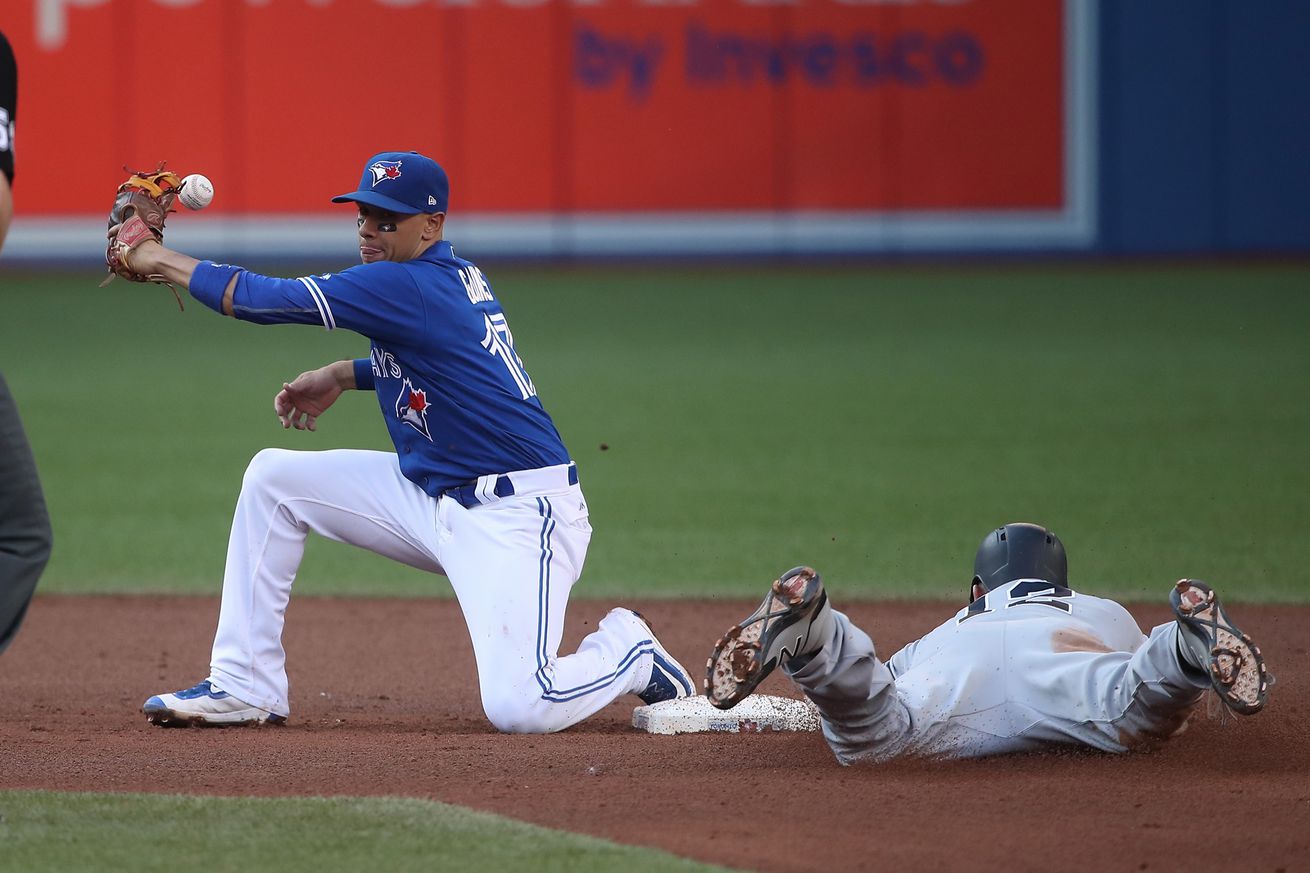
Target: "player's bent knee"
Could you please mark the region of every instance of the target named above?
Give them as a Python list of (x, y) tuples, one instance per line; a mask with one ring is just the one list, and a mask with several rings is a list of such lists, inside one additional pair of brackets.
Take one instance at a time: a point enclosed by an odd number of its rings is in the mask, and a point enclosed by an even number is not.
[(266, 448), (255, 454), (249, 463), (243, 478), (243, 488), (254, 488), (263, 487), (275, 482), (284, 475), (291, 460), (300, 453), (291, 450), (276, 448)]
[(508, 692), (484, 692), (482, 700), (485, 714), (493, 726), (502, 733), (544, 733), (558, 730), (560, 726), (551, 722), (549, 718), (549, 704), (538, 696), (533, 696)]

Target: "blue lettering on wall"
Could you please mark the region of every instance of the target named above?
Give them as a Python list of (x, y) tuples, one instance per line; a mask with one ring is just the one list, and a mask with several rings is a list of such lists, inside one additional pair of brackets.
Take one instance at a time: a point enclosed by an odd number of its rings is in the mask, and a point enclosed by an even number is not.
[(639, 100), (648, 95), (664, 50), (663, 40), (653, 34), (641, 42), (621, 36), (609, 37), (582, 24), (575, 31), (574, 69), (577, 80), (590, 88), (606, 88), (617, 83), (626, 85), (630, 96)]
[[(714, 31), (694, 21), (684, 29), (684, 74), (688, 82), (701, 86), (781, 86), (795, 81), (820, 89), (852, 84), (863, 87), (899, 85), (914, 88), (937, 86), (964, 88), (977, 83), (984, 74), (986, 61), (982, 43), (972, 34), (962, 31), (931, 33), (920, 31), (879, 32), (863, 31), (848, 36), (822, 32), (774, 37), (730, 31)], [(585, 87), (597, 89), (623, 87), (631, 98), (639, 101), (650, 94), (666, 48), (660, 36), (635, 37), (607, 35), (583, 23), (574, 30), (574, 78)]]
[(726, 84), (782, 84), (796, 79), (815, 87), (830, 87), (844, 82), (866, 87), (897, 84), (916, 88), (939, 84), (963, 88), (977, 82), (984, 73), (985, 57), (981, 43), (968, 32), (954, 31), (937, 36), (915, 30), (889, 34), (861, 32), (845, 38), (820, 32), (774, 39), (731, 32), (715, 32), (694, 22), (685, 31), (685, 72), (689, 81), (703, 85)]
[(835, 41), (825, 36), (812, 38), (802, 49), (802, 62), (806, 78), (818, 85), (829, 86), (835, 84), (835, 76), (840, 57)]
[(952, 32), (945, 35), (934, 44), (934, 59), (936, 68), (947, 81), (958, 86), (966, 86), (974, 83), (981, 77), (983, 68), (983, 54), (981, 45), (969, 34), (961, 32)]
[(891, 41), (892, 70), (898, 71), (902, 81), (907, 85), (921, 86), (927, 83), (923, 57), (925, 40), (923, 34), (914, 32), (897, 35)]

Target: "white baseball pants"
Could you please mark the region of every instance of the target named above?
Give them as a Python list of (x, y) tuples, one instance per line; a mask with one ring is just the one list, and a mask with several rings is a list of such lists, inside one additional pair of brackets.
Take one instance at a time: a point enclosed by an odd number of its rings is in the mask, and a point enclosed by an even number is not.
[(627, 609), (613, 609), (572, 655), (558, 656), (569, 592), (580, 575), (591, 533), (581, 487), (568, 484), (564, 466), (517, 474), (515, 494), (468, 508), (448, 496), (433, 498), (402, 476), (394, 453), (356, 450), (309, 452), (268, 449), (256, 454), (245, 474), (229, 541), (220, 616), (212, 653), (210, 681), (237, 698), (282, 716), (289, 715), (289, 691), (282, 640), (284, 615), (309, 532), (365, 548), (399, 562), (448, 577), (462, 609), (473, 644), (484, 711), (496, 729), (507, 732), (548, 732), (563, 729), (590, 715), (622, 695), (647, 687), (654, 651), (648, 627)]

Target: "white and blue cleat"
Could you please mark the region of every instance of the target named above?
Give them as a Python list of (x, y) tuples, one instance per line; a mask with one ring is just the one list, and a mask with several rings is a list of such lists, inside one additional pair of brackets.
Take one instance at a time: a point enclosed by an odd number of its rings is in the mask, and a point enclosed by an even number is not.
[(163, 727), (226, 726), (257, 724), (283, 724), (286, 718), (240, 700), (223, 691), (214, 688), (210, 680), (205, 680), (189, 689), (153, 696), (144, 703), (142, 709), (150, 723)]
[(674, 659), (658, 640), (649, 621), (635, 610), (630, 610), (650, 632), (653, 660), (650, 679), (644, 690), (637, 692), (637, 696), (647, 705), (694, 696), (696, 692), (691, 674)]

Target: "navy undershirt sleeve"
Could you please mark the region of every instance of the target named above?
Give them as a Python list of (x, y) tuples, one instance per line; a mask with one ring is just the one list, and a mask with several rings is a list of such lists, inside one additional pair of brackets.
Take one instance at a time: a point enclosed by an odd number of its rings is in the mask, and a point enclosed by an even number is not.
[(189, 285), (189, 291), (195, 299), (210, 308), (222, 314), (222, 302), (225, 291), (232, 276), (245, 272), (241, 267), (223, 264), (216, 264), (210, 261), (202, 261), (194, 270)]
[(367, 358), (362, 359), (357, 359), (353, 360), (356, 390), (372, 391), (375, 387), (374, 376), (371, 359)]

